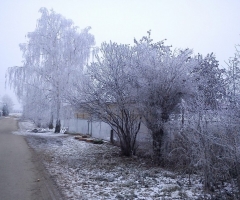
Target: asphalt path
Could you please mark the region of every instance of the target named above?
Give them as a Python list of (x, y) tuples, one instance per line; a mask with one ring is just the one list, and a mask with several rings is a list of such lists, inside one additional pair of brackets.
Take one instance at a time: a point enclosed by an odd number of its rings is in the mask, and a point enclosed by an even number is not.
[(23, 136), (17, 135), (12, 134), (12, 131), (17, 131), (17, 120), (13, 118), (5, 118), (3, 116), (0, 120), (0, 200), (61, 200), (62, 197), (56, 186), (49, 176), (49, 175), (44, 168), (38, 156), (27, 144)]

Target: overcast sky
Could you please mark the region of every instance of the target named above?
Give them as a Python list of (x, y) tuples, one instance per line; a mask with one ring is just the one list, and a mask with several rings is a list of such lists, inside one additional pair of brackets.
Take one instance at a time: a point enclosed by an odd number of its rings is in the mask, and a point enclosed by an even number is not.
[(236, 44), (240, 44), (240, 0), (0, 0), (0, 97), (7, 93), (14, 100), (17, 109), (20, 107), (15, 97), (8, 87), (5, 90), (5, 73), (8, 67), (15, 66), (21, 66), (22, 55), (18, 44), (26, 42), (25, 37), (26, 33), (34, 31), (37, 19), (40, 18), (39, 10), (42, 6), (51, 9), (69, 19), (72, 19), (75, 25), (82, 29), (88, 26), (92, 27), (91, 32), (95, 37), (96, 45), (100, 45), (104, 41), (112, 41), (120, 43), (133, 44), (133, 38), (139, 39), (146, 34), (148, 30), (152, 29), (152, 38), (156, 41), (167, 39), (166, 44), (171, 45), (175, 48), (189, 48), (194, 50), (194, 54), (200, 53), (204, 55), (208, 53), (214, 52), (222, 67), (226, 66), (224, 62), (230, 57), (234, 55)]

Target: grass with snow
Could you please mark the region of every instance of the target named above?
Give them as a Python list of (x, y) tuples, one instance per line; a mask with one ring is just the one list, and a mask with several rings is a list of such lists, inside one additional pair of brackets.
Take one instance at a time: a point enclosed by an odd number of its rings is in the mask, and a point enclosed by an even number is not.
[(204, 199), (204, 193), (202, 188), (202, 184), (199, 177), (195, 176), (191, 176), (191, 185), (187, 175), (182, 175), (168, 171), (152, 165), (150, 159), (134, 157), (133, 158), (123, 157), (119, 155), (119, 148), (108, 143), (100, 144), (94, 144), (81, 141), (75, 140), (73, 136), (64, 134), (56, 134), (51, 131), (43, 130), (37, 133), (29, 131), (35, 128), (33, 124), (27, 121), (19, 122), (19, 131), (14, 134), (25, 135), (29, 145), (39, 154), (40, 154), (46, 168), (61, 189), (66, 199), (155, 199)]

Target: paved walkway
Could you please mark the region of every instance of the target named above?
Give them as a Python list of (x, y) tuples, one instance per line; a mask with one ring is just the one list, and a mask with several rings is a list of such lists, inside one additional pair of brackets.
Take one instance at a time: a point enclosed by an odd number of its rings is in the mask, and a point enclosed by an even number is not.
[(62, 199), (60, 194), (46, 172), (43, 166), (35, 154), (32, 149), (29, 148), (26, 142), (22, 136), (12, 134), (11, 132), (17, 130), (17, 121), (13, 118), (0, 118), (0, 200), (57, 200)]

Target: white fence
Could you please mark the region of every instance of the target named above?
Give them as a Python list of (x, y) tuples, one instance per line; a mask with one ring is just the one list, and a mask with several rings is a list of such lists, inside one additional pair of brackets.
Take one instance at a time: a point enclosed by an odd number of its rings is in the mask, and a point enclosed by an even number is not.
[[(107, 124), (103, 122), (93, 122), (83, 119), (76, 118), (72, 119), (69, 119), (61, 120), (62, 127), (68, 127), (68, 131), (72, 133), (90, 134), (92, 137), (101, 139), (105, 140), (110, 141), (110, 137), (111, 127)], [(137, 137), (137, 141), (147, 141), (151, 140), (150, 133), (150, 132), (144, 124), (142, 122), (140, 130)], [(114, 140), (117, 140), (117, 138), (118, 137), (114, 136)]]

